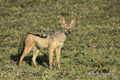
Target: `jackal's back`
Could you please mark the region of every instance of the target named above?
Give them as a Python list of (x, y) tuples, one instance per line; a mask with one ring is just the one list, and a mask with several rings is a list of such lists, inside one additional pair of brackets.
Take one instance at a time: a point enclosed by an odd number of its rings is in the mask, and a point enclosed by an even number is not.
[(46, 37), (51, 36), (55, 34), (55, 31), (45, 31), (35, 30), (37, 31), (28, 32), (28, 34), (30, 34), (41, 37), (42, 38), (48, 38)]
[(30, 34), (37, 36), (41, 38), (53, 38), (58, 36), (62, 33), (61, 32), (63, 33), (63, 31), (61, 27), (59, 30), (53, 31), (45, 31), (37, 30), (30, 32), (27, 33)]

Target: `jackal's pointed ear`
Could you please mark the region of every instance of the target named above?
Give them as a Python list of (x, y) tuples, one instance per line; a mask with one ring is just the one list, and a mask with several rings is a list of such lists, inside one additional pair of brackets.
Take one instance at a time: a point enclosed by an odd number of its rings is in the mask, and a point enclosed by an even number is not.
[(74, 25), (76, 20), (75, 16), (71, 21), (70, 26), (71, 24), (73, 28)]
[(66, 24), (64, 17), (61, 17), (60, 24), (61, 22), (62, 27), (64, 27), (62, 26)]

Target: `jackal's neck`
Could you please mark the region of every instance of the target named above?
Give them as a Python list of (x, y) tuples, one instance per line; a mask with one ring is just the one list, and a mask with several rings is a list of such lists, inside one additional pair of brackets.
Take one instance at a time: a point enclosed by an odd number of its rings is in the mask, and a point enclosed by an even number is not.
[(61, 28), (57, 31), (64, 33), (66, 33), (64, 28)]

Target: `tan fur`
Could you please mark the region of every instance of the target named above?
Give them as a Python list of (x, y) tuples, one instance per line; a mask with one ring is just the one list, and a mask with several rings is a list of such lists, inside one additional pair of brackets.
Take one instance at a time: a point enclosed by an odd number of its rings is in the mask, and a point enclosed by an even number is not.
[[(72, 20), (70, 26), (65, 26), (66, 24), (64, 18), (61, 18), (61, 24), (63, 29), (59, 31), (57, 31), (51, 36), (46, 37), (48, 38), (42, 38), (38, 36), (36, 36), (32, 34), (27, 34), (23, 42), (24, 44), (24, 49), (22, 53), (20, 54), (22, 54), (20, 58), (19, 65), (20, 68), (24, 57), (29, 53), (32, 48), (33, 48), (33, 56), (32, 60), (34, 65), (35, 65), (36, 68), (37, 66), (36, 61), (36, 57), (37, 57), (39, 52), (39, 48), (49, 48), (49, 57), (50, 69), (52, 69), (53, 57), (53, 52), (55, 48), (56, 50), (56, 54), (58, 66), (58, 69), (60, 69), (60, 52), (66, 38), (65, 33), (66, 33), (73, 27), (75, 20), (75, 19)], [(65, 31), (64, 29), (65, 27)]]

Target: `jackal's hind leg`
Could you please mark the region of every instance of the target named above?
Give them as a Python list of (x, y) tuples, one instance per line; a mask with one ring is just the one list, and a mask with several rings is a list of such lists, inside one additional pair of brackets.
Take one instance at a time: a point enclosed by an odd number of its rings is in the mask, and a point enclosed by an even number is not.
[(27, 42), (25, 45), (25, 46), (22, 56), (20, 57), (19, 66), (20, 68), (22, 64), (22, 62), (24, 58), (30, 51), (34, 45), (34, 43), (32, 42)]
[(36, 60), (37, 57), (39, 53), (39, 49), (36, 49), (38, 48), (34, 46), (33, 51), (34, 52), (33, 55), (32, 59), (33, 63), (35, 66), (36, 67), (37, 67)]

